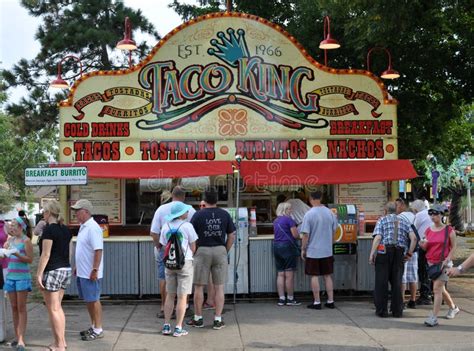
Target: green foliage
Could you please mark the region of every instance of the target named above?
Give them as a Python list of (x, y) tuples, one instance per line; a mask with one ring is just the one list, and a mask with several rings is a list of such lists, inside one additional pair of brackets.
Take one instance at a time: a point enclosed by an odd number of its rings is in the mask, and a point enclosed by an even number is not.
[[(108, 70), (128, 67), (128, 59), (127, 54), (115, 50), (116, 43), (123, 38), (124, 20), (126, 16), (130, 17), (134, 29), (153, 35), (158, 41), (158, 35), (153, 26), (143, 15), (140, 10), (136, 11), (126, 7), (120, 1), (104, 0), (89, 0), (73, 1), (69, 0), (39, 1), (22, 0), (21, 3), (32, 16), (41, 17), (42, 22), (36, 34), (36, 38), (41, 45), (40, 53), (32, 60), (21, 59), (10, 71), (4, 71), (3, 75), (8, 87), (24, 86), (28, 89), (29, 95), (17, 103), (10, 104), (6, 108), (9, 113), (17, 117), (16, 125), (20, 134), (25, 135), (41, 129), (55, 129), (58, 121), (58, 113), (57, 102), (65, 98), (66, 92), (60, 92), (51, 97), (48, 91), (49, 83), (56, 74), (57, 70), (57, 65), (64, 56), (72, 54), (81, 58), (84, 72), (100, 70)], [(79, 77), (80, 71), (78, 63), (72, 60), (67, 60), (62, 63), (63, 79), (73, 79)], [(139, 46), (134, 55), (142, 59), (148, 52), (152, 44), (144, 42), (136, 44)]]
[(0, 134), (2, 137), (0, 140), (0, 185), (4, 186), (5, 196), (9, 197), (13, 192), (18, 195), (20, 199), (26, 199), (27, 193), (27, 189), (24, 184), (24, 169), (28, 167), (34, 167), (41, 163), (45, 163), (49, 161), (47, 155), (53, 156), (56, 152), (53, 141), (58, 136), (50, 134), (52, 129), (46, 129), (36, 132), (32, 132), (25, 136), (19, 135), (14, 128), (18, 118), (0, 113)]

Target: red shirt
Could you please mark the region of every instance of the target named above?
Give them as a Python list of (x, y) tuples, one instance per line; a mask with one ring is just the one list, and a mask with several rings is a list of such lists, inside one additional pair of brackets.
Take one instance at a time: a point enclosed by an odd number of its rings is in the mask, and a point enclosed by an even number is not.
[[(446, 229), (444, 227), (438, 231), (433, 231), (430, 226), (425, 232), (427, 241), (428, 239), (426, 254), (426, 258), (429, 263), (432, 264), (438, 263), (440, 261), (442, 249), (443, 249), (443, 245), (445, 238)], [(453, 230), (451, 226), (448, 226), (448, 236), (444, 253), (444, 258), (447, 257), (451, 250), (451, 243), (449, 237), (449, 233)]]

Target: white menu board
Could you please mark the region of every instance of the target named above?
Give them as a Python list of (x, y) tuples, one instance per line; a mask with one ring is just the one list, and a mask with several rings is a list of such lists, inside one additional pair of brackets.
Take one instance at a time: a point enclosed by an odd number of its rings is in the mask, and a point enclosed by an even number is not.
[[(107, 215), (109, 223), (114, 225), (118, 224), (122, 224), (122, 213), (121, 209), (122, 197), (122, 189), (120, 179), (109, 179), (93, 178), (89, 180), (87, 185), (75, 186), (70, 186), (69, 208), (73, 204), (79, 199), (88, 199), (92, 204), (94, 208), (93, 214)], [(70, 210), (70, 224), (78, 224), (74, 211)]]
[(337, 203), (342, 204), (356, 204), (358, 209), (363, 209), (366, 221), (374, 221), (384, 214), (384, 207), (388, 199), (387, 182), (375, 182), (372, 183), (341, 184), (337, 185), (336, 192)]

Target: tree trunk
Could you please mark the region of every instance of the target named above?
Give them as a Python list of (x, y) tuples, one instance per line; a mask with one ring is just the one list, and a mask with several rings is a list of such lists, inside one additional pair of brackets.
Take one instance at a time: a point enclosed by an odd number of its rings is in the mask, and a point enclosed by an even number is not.
[(450, 191), (452, 195), (452, 199), (450, 208), (449, 217), (450, 224), (454, 227), (457, 232), (464, 232), (464, 227), (462, 219), (460, 212), (461, 208), (461, 201), (464, 190), (462, 186), (455, 187), (450, 187)]

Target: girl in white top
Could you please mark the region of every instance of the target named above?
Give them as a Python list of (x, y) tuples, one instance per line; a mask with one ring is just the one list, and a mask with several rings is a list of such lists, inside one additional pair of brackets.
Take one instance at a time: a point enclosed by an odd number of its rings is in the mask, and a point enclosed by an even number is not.
[(173, 270), (166, 268), (165, 272), (166, 282), (166, 292), (167, 292), (164, 311), (165, 313), (165, 320), (161, 334), (167, 335), (171, 335), (171, 328), (170, 321), (174, 305), (175, 298), (177, 294), (176, 317), (176, 324), (173, 335), (177, 337), (186, 335), (189, 333), (182, 327), (185, 313), (188, 294), (192, 293), (193, 271), (193, 255), (196, 249), (196, 241), (198, 237), (193, 227), (190, 223), (185, 221), (189, 211), (192, 207), (181, 202), (176, 202), (171, 208), (171, 213), (165, 218), (168, 222), (162, 227), (160, 237), (160, 242), (165, 248), (174, 229), (180, 241), (182, 250), (185, 256), (185, 263), (182, 269)]

